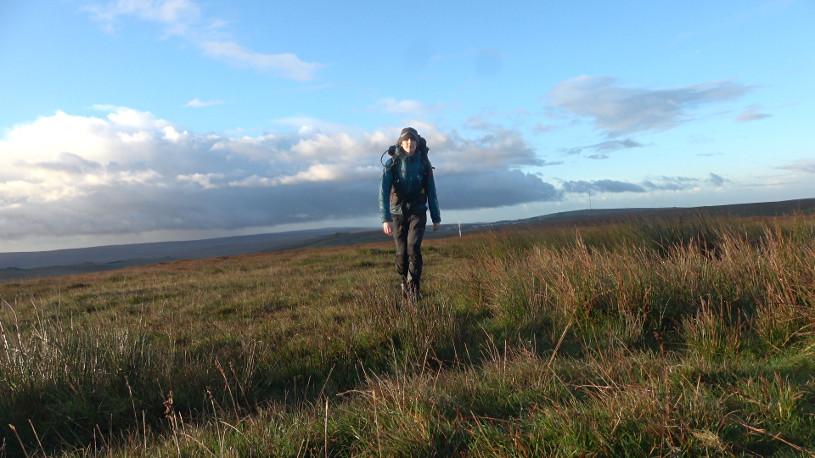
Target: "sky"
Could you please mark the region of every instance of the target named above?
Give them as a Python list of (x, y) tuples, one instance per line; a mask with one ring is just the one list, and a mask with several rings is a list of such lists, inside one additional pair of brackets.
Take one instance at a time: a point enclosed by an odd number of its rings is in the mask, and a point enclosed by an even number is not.
[(815, 197), (815, 26), (815, 2), (810, 0), (634, 1), (383, 1), (57, 0), (0, 0), (0, 252), (37, 251), (113, 244), (196, 239), (323, 227), (381, 227), (377, 203), (382, 154), (408, 125), (428, 140), (444, 223), (491, 222), (583, 209), (692, 207)]

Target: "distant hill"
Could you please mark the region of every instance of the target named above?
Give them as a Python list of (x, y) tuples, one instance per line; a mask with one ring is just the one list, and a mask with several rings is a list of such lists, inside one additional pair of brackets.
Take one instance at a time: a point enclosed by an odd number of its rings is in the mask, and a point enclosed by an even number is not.
[[(22, 279), (110, 270), (133, 266), (183, 259), (195, 259), (294, 249), (352, 245), (388, 241), (379, 229), (332, 228), (190, 241), (147, 243), (35, 252), (0, 253), (0, 283)], [(462, 224), (462, 231), (466, 234), (512, 225), (548, 224), (557, 225), (590, 224), (633, 215), (644, 217), (673, 217), (698, 214), (740, 216), (778, 216), (794, 214), (815, 214), (815, 199), (800, 199), (789, 201), (681, 208), (592, 209), (563, 212), (516, 220), (509, 220), (486, 223)], [(444, 225), (438, 233), (428, 232), (426, 238), (444, 238), (458, 235), (458, 225)]]
[[(270, 251), (285, 250), (337, 232), (336, 228), (241, 236), (189, 241), (146, 243), (34, 252), (0, 253), (0, 282), (27, 278), (109, 270), (132, 266), (182, 259), (196, 259)], [(355, 229), (343, 229), (348, 232)]]
[(572, 223), (583, 221), (587, 222), (617, 217), (617, 216), (638, 214), (649, 217), (667, 217), (704, 214), (711, 216), (738, 216), (745, 217), (778, 216), (798, 214), (808, 215), (815, 214), (815, 198), (811, 199), (801, 199), (773, 202), (723, 205), (715, 206), (685, 207), (612, 209), (582, 210), (563, 212), (512, 221), (502, 221), (493, 224), (499, 225), (508, 224), (524, 224), (542, 222), (551, 222), (560, 220)]

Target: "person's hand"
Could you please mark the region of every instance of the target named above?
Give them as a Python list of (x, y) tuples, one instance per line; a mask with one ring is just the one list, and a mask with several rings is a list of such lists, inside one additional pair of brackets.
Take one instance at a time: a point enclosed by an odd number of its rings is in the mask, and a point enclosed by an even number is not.
[(391, 236), (392, 236), (392, 223), (389, 221), (385, 222), (383, 222), (383, 231), (386, 235)]
[(438, 231), (440, 227), (440, 223), (433, 223), (433, 230), (434, 232)]

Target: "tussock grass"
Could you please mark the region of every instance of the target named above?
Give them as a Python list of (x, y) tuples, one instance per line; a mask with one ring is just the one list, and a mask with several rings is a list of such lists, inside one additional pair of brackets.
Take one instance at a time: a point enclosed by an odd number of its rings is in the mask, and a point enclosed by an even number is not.
[(519, 227), (483, 235), (426, 242), (426, 298), (417, 303), (402, 300), (395, 280), (389, 243), (168, 263), (111, 272), (0, 284), (0, 455), (130, 456), (504, 456), (803, 455), (815, 453), (815, 236), (815, 222), (804, 216), (754, 218), (686, 217), (669, 219), (632, 218), (576, 227)]

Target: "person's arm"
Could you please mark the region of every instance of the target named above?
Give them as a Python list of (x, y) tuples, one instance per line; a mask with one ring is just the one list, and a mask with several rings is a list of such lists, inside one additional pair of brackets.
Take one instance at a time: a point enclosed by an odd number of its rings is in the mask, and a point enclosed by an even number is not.
[(434, 177), (432, 172), (428, 178), (426, 193), (427, 191), (428, 205), (433, 225), (433, 230), (436, 231), (440, 228), (441, 219), (436, 187)]
[(378, 201), (381, 220), (383, 224), (383, 232), (390, 236), (392, 233), (392, 224), (391, 226), (392, 217), (390, 211), (390, 191), (393, 178), (391, 168), (393, 162), (391, 158), (386, 164), (380, 179), (380, 189)]

